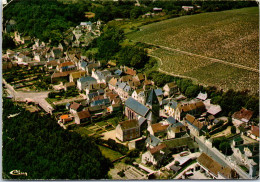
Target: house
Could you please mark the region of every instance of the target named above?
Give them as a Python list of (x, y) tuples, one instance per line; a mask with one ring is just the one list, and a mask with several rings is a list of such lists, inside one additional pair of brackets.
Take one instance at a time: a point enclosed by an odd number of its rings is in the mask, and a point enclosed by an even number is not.
[(95, 106), (89, 107), (85, 110), (88, 110), (91, 114), (93, 117), (97, 117), (99, 115), (103, 115), (107, 113), (107, 107), (103, 105), (99, 105)]
[(140, 73), (139, 73), (137, 74), (133, 77), (133, 78), (140, 82), (142, 82), (146, 79), (145, 78), (144, 74)]
[(82, 62), (81, 60), (79, 64), (78, 65), (79, 69), (85, 71), (87, 71), (87, 67), (88, 63), (87, 62), (82, 60)]
[(87, 87), (86, 88), (86, 95), (93, 92), (97, 92), (100, 94), (98, 95), (102, 94), (97, 91), (100, 91), (106, 88), (106, 84), (104, 83), (98, 83), (96, 84), (91, 84)]
[(161, 97), (161, 99), (164, 95), (162, 89), (155, 89), (155, 92), (157, 97)]
[(29, 62), (33, 59), (21, 53), (17, 56), (17, 61), (20, 62)]
[(69, 87), (70, 88), (75, 88), (76, 86), (77, 85), (73, 82), (68, 82), (64, 84), (64, 90), (67, 91)]
[(107, 108), (107, 112), (110, 112), (111, 113), (115, 111), (119, 111), (121, 108), (121, 104), (113, 104)]
[(166, 158), (167, 152), (168, 154), (167, 147), (165, 144), (161, 144), (157, 146), (148, 150), (148, 151), (143, 154), (142, 155), (142, 162), (143, 164), (152, 163), (154, 165), (156, 165)]
[(243, 108), (239, 111), (235, 112), (232, 116), (232, 123), (237, 127), (243, 123), (246, 123), (246, 125), (251, 118), (253, 114), (253, 111), (248, 110), (244, 108)]
[(171, 125), (167, 128), (167, 139), (175, 138), (179, 138), (183, 136), (187, 131), (186, 127), (181, 123), (179, 122), (180, 123), (175, 123)]
[(194, 6), (182, 6), (182, 9), (185, 11), (189, 11), (194, 9)]
[(162, 140), (158, 138), (153, 135), (149, 135), (146, 140), (145, 143), (146, 143), (146, 147), (149, 148), (153, 148), (157, 146), (161, 143), (162, 143)]
[(116, 91), (120, 98), (124, 101), (130, 96), (132, 92), (132, 88), (128, 85), (126, 84), (128, 83), (122, 82), (117, 82), (117, 87)]
[(89, 102), (90, 103), (94, 97), (98, 96), (99, 94), (96, 92), (92, 92), (94, 93), (90, 93), (86, 95), (86, 97)]
[(170, 95), (174, 94), (178, 92), (178, 88), (175, 82), (169, 82), (171, 83), (167, 83), (163, 88), (164, 92), (164, 96), (168, 97), (166, 96), (172, 96)]
[(175, 117), (175, 112), (177, 108), (178, 104), (176, 101), (171, 101), (166, 105), (164, 107), (165, 114), (167, 114), (169, 116)]
[(207, 99), (207, 93), (202, 93), (200, 92), (196, 98), (201, 100), (204, 101)]
[(199, 147), (197, 143), (193, 141), (194, 140), (190, 137), (188, 136), (184, 136), (180, 138), (176, 138), (168, 140), (163, 141), (164, 144), (166, 144), (167, 148), (171, 150), (171, 152), (175, 154), (184, 151), (188, 151), (192, 153), (197, 152), (199, 151)]
[(75, 71), (76, 70), (73, 70), (71, 71), (60, 72), (56, 73), (54, 72), (51, 77), (51, 83), (54, 83), (60, 81), (68, 81), (69, 79), (69, 74)]
[(80, 124), (87, 121), (91, 118), (91, 115), (89, 111), (87, 110), (83, 110), (85, 111), (77, 112), (75, 115), (75, 122), (76, 124)]
[(124, 66), (123, 69), (125, 73), (125, 74), (135, 76), (136, 75), (136, 71), (135, 70), (130, 68), (126, 66)]
[(80, 90), (84, 90), (89, 86), (93, 84), (96, 84), (97, 82), (98, 81), (94, 78), (89, 76), (85, 77), (82, 77), (77, 80), (77, 88)]
[(71, 82), (75, 82), (75, 84), (77, 80), (82, 77), (86, 75), (86, 71), (79, 71), (71, 73), (70, 72), (69, 81)]
[(151, 135), (161, 138), (165, 137), (163, 136), (166, 135), (167, 129), (169, 125), (167, 123), (166, 125), (162, 123), (154, 123), (156, 124), (151, 124), (150, 127), (149, 125), (147, 129)]
[(191, 136), (192, 135), (199, 136), (200, 132), (200, 130), (204, 127), (202, 126), (206, 126), (206, 122), (204, 121), (200, 121), (193, 116), (189, 114), (188, 114), (184, 117), (184, 121), (187, 125), (190, 131)]
[(127, 82), (130, 87), (134, 90), (138, 89), (141, 85), (140, 81), (134, 80), (133, 81), (129, 81)]
[(60, 118), (60, 122), (64, 124), (73, 120), (73, 116), (71, 116), (68, 114), (63, 114), (65, 115), (61, 115)]
[(170, 116), (171, 117), (169, 117), (160, 123), (169, 124), (167, 125), (172, 125), (178, 122), (174, 119), (176, 118), (174, 118)]
[(140, 127), (137, 120), (128, 120), (119, 123), (116, 128), (116, 138), (123, 142), (134, 139), (140, 137)]
[(119, 80), (121, 82), (126, 82), (133, 81), (133, 76), (131, 75), (124, 75), (126, 76), (122, 76)]
[(56, 69), (59, 64), (56, 60), (51, 60), (53, 61), (48, 61), (45, 66), (46, 67), (50, 70), (56, 70)]
[(70, 112), (74, 114), (81, 110), (82, 109), (82, 105), (78, 103), (74, 102), (70, 105)]
[(251, 129), (249, 135), (250, 137), (258, 141), (260, 141), (259, 134), (259, 126), (251, 126)]
[(121, 70), (117, 69), (114, 73), (116, 75), (121, 76), (123, 73)]
[(233, 151), (233, 153), (231, 157), (239, 164), (244, 166), (249, 169), (248, 171), (251, 178), (256, 176), (257, 175), (257, 171), (259, 171), (259, 143), (257, 142), (244, 144), (244, 140), (239, 136), (239, 137), (234, 138), (232, 142), (231, 147)]
[(175, 114), (175, 119), (179, 121), (181, 121), (186, 114), (188, 113), (194, 115), (199, 115), (204, 112), (206, 111), (206, 109), (204, 103), (201, 101), (191, 101), (187, 103), (179, 103), (176, 109)]
[(98, 69), (101, 65), (99, 61), (97, 62), (89, 62), (87, 66), (86, 65), (86, 70), (84, 71), (87, 71), (87, 75), (90, 75), (91, 74), (93, 69)]
[(111, 72), (107, 70), (101, 71), (93, 69), (92, 72), (92, 77), (96, 79), (98, 83), (107, 83), (110, 78), (111, 78), (110, 75), (111, 77)]
[(117, 86), (116, 85), (118, 81), (118, 79), (114, 77), (112, 77), (108, 83), (108, 85), (109, 89), (113, 91), (114, 89), (115, 91)]
[(93, 106), (102, 105), (106, 105), (106, 106), (110, 105), (110, 103), (109, 99), (106, 99), (94, 100), (94, 102), (92, 98), (92, 102), (90, 104), (91, 108)]
[(143, 103), (139, 101), (141, 101), (141, 99), (139, 97), (139, 93), (145, 90), (141, 89), (136, 89), (138, 90), (134, 90), (131, 96), (133, 98), (138, 101), (138, 102)]
[(76, 65), (72, 62), (62, 62), (64, 63), (59, 64), (57, 68), (58, 71), (63, 72), (67, 71), (76, 70)]
[(223, 166), (219, 163), (213, 159), (205, 153), (203, 152), (197, 159), (198, 163), (200, 167), (200, 170), (206, 172), (206, 175), (208, 175), (212, 177), (214, 179), (238, 179), (239, 177), (235, 170), (232, 169), (228, 166)]

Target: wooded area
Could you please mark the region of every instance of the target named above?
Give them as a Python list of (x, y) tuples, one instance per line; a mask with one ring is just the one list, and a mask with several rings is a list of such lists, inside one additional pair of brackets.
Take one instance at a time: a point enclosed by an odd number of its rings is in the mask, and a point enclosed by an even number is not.
[[(69, 132), (62, 129), (51, 116), (47, 115), (41, 116), (37, 113), (31, 113), (18, 106), (14, 105), (12, 101), (4, 98), (3, 101), (3, 147), (3, 172), (7, 174), (13, 170), (20, 170), (28, 173), (28, 176), (22, 176), (17, 179), (104, 179), (108, 177), (107, 173), (112, 164), (109, 160), (102, 155), (99, 149), (92, 139), (86, 137), (82, 138), (79, 134), (73, 132)], [(8, 118), (9, 114), (19, 113), (18, 116)]]

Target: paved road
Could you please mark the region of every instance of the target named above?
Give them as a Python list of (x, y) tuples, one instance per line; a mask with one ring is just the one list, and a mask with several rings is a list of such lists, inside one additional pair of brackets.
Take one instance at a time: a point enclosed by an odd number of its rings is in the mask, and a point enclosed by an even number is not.
[(230, 162), (228, 158), (229, 157), (223, 157), (219, 151), (215, 148), (213, 148), (209, 146), (199, 137), (195, 136), (195, 140), (199, 145), (199, 146), (202, 150), (204, 152), (210, 156), (219, 163), (223, 166), (228, 166), (236, 170), (240, 177), (240, 178), (245, 179), (250, 179), (250, 177), (239, 167), (235, 164)]
[(259, 70), (257, 69), (242, 65), (234, 63), (229, 62), (222, 60), (214, 58), (209, 57), (196, 54), (185, 51), (164, 46), (154, 44), (145, 42), (147, 44), (148, 44), (159, 47), (163, 49), (165, 49), (171, 51), (177, 52), (188, 55), (201, 58), (204, 59), (206, 59), (213, 62), (216, 62), (228, 65), (239, 68), (255, 72), (259, 73)]
[(40, 105), (46, 112), (51, 113), (53, 109), (54, 110), (52, 106), (45, 100), (48, 96), (49, 91), (35, 92), (21, 92), (15, 91), (15, 89), (3, 79), (3, 84), (4, 82), (7, 88), (7, 92), (14, 97), (15, 100), (25, 101), (29, 99), (30, 99), (34, 102)]

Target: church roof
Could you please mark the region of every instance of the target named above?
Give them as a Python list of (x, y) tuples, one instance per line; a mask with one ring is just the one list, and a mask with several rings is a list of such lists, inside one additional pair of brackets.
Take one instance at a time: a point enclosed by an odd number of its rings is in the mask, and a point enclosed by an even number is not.
[(144, 117), (145, 117), (147, 113), (149, 110), (149, 108), (148, 108), (131, 97), (129, 97), (125, 102), (125, 106), (129, 108), (138, 114)]
[(149, 94), (146, 104), (152, 106), (154, 104), (158, 104), (159, 102), (155, 92), (154, 89), (152, 89)]

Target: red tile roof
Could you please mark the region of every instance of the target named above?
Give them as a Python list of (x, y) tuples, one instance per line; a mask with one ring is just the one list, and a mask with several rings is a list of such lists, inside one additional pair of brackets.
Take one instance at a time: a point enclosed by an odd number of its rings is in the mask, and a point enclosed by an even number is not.
[(251, 126), (251, 130), (252, 134), (258, 137), (259, 137), (259, 127), (257, 126)]
[(239, 111), (235, 112), (232, 116), (234, 118), (240, 120), (244, 120), (242, 119), (249, 121), (251, 118), (253, 114), (253, 111), (248, 110), (244, 108), (243, 108)]
[(72, 109), (77, 110), (81, 105), (81, 104), (74, 102), (73, 102), (70, 107)]
[(91, 117), (91, 115), (89, 111), (87, 110), (85, 110), (77, 113), (79, 118), (79, 119), (83, 119)]
[(150, 150), (151, 154), (157, 153), (159, 151), (167, 147), (166, 144), (162, 143), (164, 144), (161, 144), (151, 149)]
[(159, 132), (164, 131), (168, 128), (169, 125), (165, 125), (161, 123), (155, 123), (157, 124), (153, 124), (151, 125), (152, 129), (154, 132), (155, 133)]
[(61, 68), (62, 67), (74, 65), (74, 63), (72, 62), (66, 62), (62, 63), (58, 66)]

